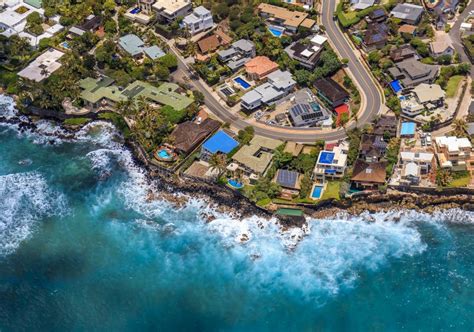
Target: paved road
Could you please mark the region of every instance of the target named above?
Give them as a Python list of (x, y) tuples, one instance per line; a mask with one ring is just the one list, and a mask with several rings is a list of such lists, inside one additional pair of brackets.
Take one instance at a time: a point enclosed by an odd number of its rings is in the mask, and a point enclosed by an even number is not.
[[(466, 18), (469, 14), (470, 11), (474, 10), (474, 0), (471, 0), (470, 2), (463, 12), (457, 18), (449, 33), (454, 47), (460, 55), (463, 62), (470, 62), (470, 60), (466, 54), (461, 40), (461, 33), (460, 28), (461, 24)], [(474, 67), (471, 70), (471, 75), (474, 75)]]
[[(347, 129), (357, 126), (363, 126), (371, 121), (378, 113), (382, 105), (382, 99), (376, 86), (366, 68), (360, 63), (336, 22), (332, 19), (337, 0), (323, 0), (322, 19), (322, 23), (326, 28), (329, 38), (339, 54), (343, 57), (349, 59), (348, 68), (360, 89), (361, 96), (365, 107), (360, 111), (357, 124), (353, 122), (349, 125)], [(336, 141), (346, 137), (346, 131), (341, 128), (333, 130), (329, 132), (313, 128), (284, 128), (258, 124), (254, 125), (256, 134), (271, 138), (304, 143), (312, 143), (320, 139), (327, 141)], [(228, 122), (238, 129), (242, 129), (249, 125), (249, 123), (232, 113), (217, 100), (208, 90), (205, 86), (204, 80), (190, 80), (188, 83), (205, 95), (205, 103), (212, 113), (224, 122)], [(178, 59), (178, 74), (182, 75), (189, 76), (189, 69), (180, 55), (176, 54)]]

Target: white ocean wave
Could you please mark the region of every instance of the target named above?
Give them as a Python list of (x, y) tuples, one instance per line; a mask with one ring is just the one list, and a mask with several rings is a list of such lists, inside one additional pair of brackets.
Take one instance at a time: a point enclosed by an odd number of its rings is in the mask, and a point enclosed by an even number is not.
[(33, 172), (29, 173), (19, 173), (0, 176), (0, 210), (0, 247), (0, 256), (11, 253), (33, 232), (37, 222), (43, 218), (54, 216), (63, 216), (67, 213), (66, 202), (63, 196), (49, 189), (45, 179), (38, 173)]
[(17, 112), (15, 108), (14, 100), (10, 97), (5, 95), (0, 94), (0, 116), (7, 118), (5, 119), (10, 119), (17, 116)]

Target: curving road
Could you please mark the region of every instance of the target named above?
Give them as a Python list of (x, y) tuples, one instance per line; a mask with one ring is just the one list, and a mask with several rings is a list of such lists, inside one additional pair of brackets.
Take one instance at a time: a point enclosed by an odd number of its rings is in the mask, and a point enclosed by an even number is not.
[[(336, 21), (333, 21), (333, 15), (336, 6), (337, 0), (323, 0), (321, 17), (329, 39), (336, 51), (341, 57), (349, 59), (348, 68), (354, 82), (360, 91), (363, 109), (359, 111), (357, 123), (352, 122), (347, 126), (347, 130), (357, 125), (362, 126), (372, 121), (381, 109), (382, 101), (380, 93), (368, 70), (359, 60), (338, 26)], [(342, 128), (337, 129), (330, 131), (312, 128), (292, 128), (272, 126), (258, 123), (260, 124), (252, 124), (255, 129), (255, 133), (259, 135), (271, 138), (302, 143), (313, 143), (317, 140), (322, 139), (326, 141), (336, 141), (346, 137), (346, 131)], [(238, 116), (232, 113), (225, 107), (210, 93), (203, 80), (199, 79), (187, 82), (203, 93), (205, 97), (205, 103), (212, 113), (224, 122), (227, 122), (238, 129), (242, 129), (250, 125), (249, 123)], [(190, 70), (179, 54), (175, 52), (178, 59), (178, 71), (187, 76)]]

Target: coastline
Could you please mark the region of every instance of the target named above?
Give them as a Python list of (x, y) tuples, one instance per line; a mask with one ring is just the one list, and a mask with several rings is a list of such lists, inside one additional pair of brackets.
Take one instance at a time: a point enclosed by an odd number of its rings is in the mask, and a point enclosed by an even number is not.
[[(149, 181), (153, 183), (158, 192), (149, 192), (149, 200), (165, 199), (177, 207), (181, 207), (191, 198), (200, 198), (206, 201), (213, 210), (241, 217), (257, 216), (267, 219), (274, 217), (273, 211), (259, 207), (238, 192), (222, 185), (205, 181), (201, 179), (180, 176), (167, 169), (158, 167), (149, 163), (133, 140), (129, 139), (123, 139), (123, 146), (130, 151), (135, 163), (144, 169)], [(332, 200), (322, 201), (314, 205), (301, 204), (294, 206), (303, 210), (306, 216), (319, 219), (325, 219), (341, 213), (357, 216), (367, 212), (372, 213), (405, 210), (412, 210), (429, 213), (450, 209), (461, 209), (467, 211), (474, 211), (474, 194), (465, 193), (457, 194), (447, 194), (446, 192), (433, 190), (430, 194), (411, 191), (403, 192), (389, 189), (387, 193), (378, 192), (368, 193), (339, 200)], [(8, 117), (0, 116), (0, 123), (17, 125), (20, 132), (28, 131), (37, 132), (36, 118), (51, 121), (61, 129), (61, 134), (55, 133), (43, 133), (44, 135), (62, 139), (73, 139), (75, 135), (83, 126), (68, 126), (51, 116), (51, 112), (46, 110), (43, 117), (40, 109), (35, 109), (34, 114), (27, 115), (23, 113)], [(283, 226), (304, 226), (305, 221), (278, 217)], [(210, 215), (202, 215), (206, 220), (212, 221), (214, 217)], [(111, 122), (106, 120), (100, 120), (104, 122)]]

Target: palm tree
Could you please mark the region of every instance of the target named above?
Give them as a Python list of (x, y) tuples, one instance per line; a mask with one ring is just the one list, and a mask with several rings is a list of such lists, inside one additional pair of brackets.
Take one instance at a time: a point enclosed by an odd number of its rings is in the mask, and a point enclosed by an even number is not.
[(218, 173), (219, 178), (222, 175), (226, 169), (226, 159), (225, 155), (217, 153), (213, 155), (212, 156), (209, 161), (210, 169), (212, 170), (216, 170)]
[(463, 137), (466, 136), (467, 130), (467, 124), (465, 120), (461, 119), (455, 119), (452, 124), (453, 131), (455, 136), (459, 137)]

